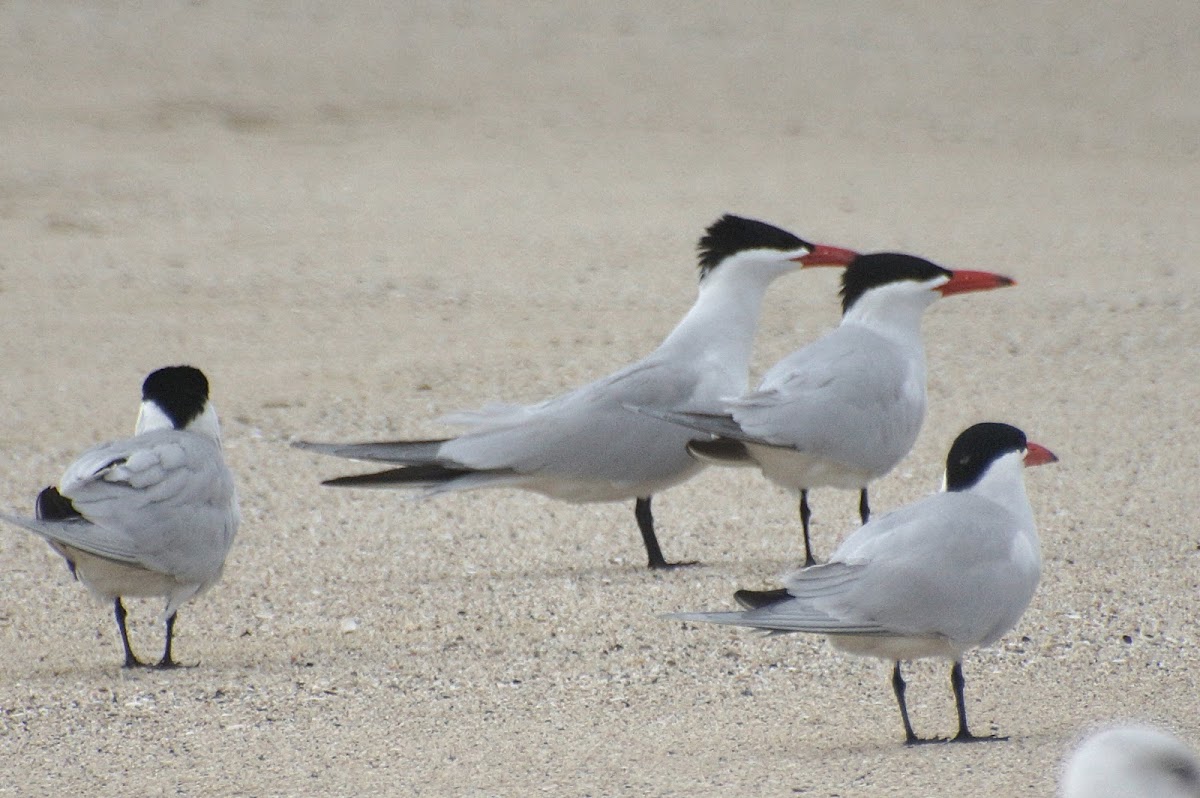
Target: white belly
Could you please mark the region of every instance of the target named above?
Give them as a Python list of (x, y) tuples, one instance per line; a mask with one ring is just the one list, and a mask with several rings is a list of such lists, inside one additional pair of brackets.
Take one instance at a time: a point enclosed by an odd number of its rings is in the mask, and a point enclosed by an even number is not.
[(863, 489), (877, 475), (866, 470), (791, 449), (750, 443), (745, 446), (766, 477), (782, 487), (795, 490), (831, 487), (849, 490)]
[(942, 658), (954, 660), (960, 658), (965, 648), (954, 643), (942, 636), (902, 637), (863, 635), (833, 635), (828, 639), (835, 648), (855, 655), (874, 657), (894, 661), (904, 661), (925, 658)]
[(180, 589), (180, 583), (171, 576), (102, 558), (62, 544), (54, 544), (54, 548), (74, 563), (76, 576), (93, 594), (102, 599), (113, 599), (119, 596), (142, 597), (167, 596)]

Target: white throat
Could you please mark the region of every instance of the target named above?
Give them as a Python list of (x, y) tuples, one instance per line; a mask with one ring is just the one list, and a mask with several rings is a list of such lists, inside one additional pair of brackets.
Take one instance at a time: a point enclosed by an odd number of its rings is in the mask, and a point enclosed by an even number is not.
[[(698, 297), (690, 310), (663, 342), (659, 349), (674, 349), (689, 357), (705, 357), (727, 369), (741, 374), (742, 390), (747, 379), (753, 341), (759, 322), (765, 291), (777, 277), (800, 269), (800, 264), (787, 258), (791, 253), (770, 252), (769, 259), (760, 251), (750, 251), (733, 256), (707, 275), (700, 285)], [(806, 250), (797, 250), (795, 256), (804, 255)]]
[[(1022, 519), (1023, 524), (1032, 530), (1033, 526), (1032, 509), (1029, 502), (1024, 481), (1024, 458), (1025, 452), (1009, 452), (993, 462), (974, 485), (967, 489), (970, 493), (984, 497), (1002, 506)], [(943, 475), (943, 491), (947, 483)]]
[(924, 311), (941, 296), (932, 289), (948, 280), (943, 277), (931, 282), (903, 281), (874, 287), (863, 294), (844, 315), (841, 323), (862, 325), (886, 337), (905, 342), (915, 340), (920, 341), (920, 325)]

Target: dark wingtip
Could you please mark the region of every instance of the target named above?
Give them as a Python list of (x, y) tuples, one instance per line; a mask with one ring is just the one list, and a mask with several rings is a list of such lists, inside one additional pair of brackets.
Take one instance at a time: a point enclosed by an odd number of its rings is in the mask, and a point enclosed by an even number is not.
[(322, 480), (320, 484), (324, 486), (335, 487), (383, 487), (403, 483), (410, 480), (403, 479), (404, 468), (398, 468), (373, 473), (338, 477)]
[(38, 520), (49, 520), (53, 521), (83, 518), (70, 500), (62, 495), (53, 485), (42, 490), (37, 497), (35, 507)]
[(750, 459), (749, 451), (743, 442), (728, 438), (719, 438), (712, 440), (695, 440), (687, 443), (687, 450), (693, 455), (707, 460), (734, 463), (744, 462)]
[(376, 487), (411, 486), (416, 487), (437, 485), (471, 473), (470, 469), (458, 469), (434, 464), (426, 465), (405, 466), (371, 473), (338, 477), (322, 481), (322, 485), (334, 487)]
[(774, 604), (792, 597), (785, 587), (779, 589), (759, 591), (741, 590), (735, 592), (734, 597), (739, 604), (747, 609), (757, 609)]

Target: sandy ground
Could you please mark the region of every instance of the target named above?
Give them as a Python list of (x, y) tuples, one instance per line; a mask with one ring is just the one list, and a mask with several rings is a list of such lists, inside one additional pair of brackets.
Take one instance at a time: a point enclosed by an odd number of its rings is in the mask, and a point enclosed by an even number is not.
[[(833, 3), (670, 4), (412, 3), (395, 12), (370, 3), (6, 3), (0, 6), (0, 446), (0, 507), (22, 511), (82, 448), (131, 431), (142, 376), (160, 365), (189, 361), (210, 375), (245, 518), (221, 585), (180, 612), (176, 654), (196, 669), (124, 673), (110, 610), (93, 602), (44, 544), (10, 527), (0, 532), (0, 794), (283, 795), (1053, 795), (1058, 760), (1082, 731), (1115, 718), (1161, 723), (1197, 743), (1197, 389), (1200, 107), (1200, 8), (1193, 2), (1015, 4)], [(1009, 743), (905, 749), (884, 665), (836, 654), (822, 641), (662, 621), (659, 612), (728, 607), (735, 587), (767, 587), (798, 558), (794, 500), (752, 473), (709, 470), (655, 502), (666, 556), (703, 560), (705, 568), (650, 574), (629, 505), (569, 505), (515, 492), (480, 492), (415, 503), (398, 493), (338, 492), (317, 485), (348, 465), (289, 449), (288, 440), (441, 435), (437, 414), (501, 399), (534, 401), (608, 372), (652, 349), (695, 297), (694, 241), (724, 211), (765, 218), (807, 237), (855, 248), (911, 250), (949, 266), (1011, 273), (1019, 287), (944, 301), (926, 315), (931, 410), (914, 454), (873, 490), (875, 509), (895, 507), (937, 488), (944, 451), (959, 429), (982, 418), (1016, 422), (1063, 461), (1027, 474), (1046, 557), (1042, 586), (1017, 630), (966, 660), (969, 709), (976, 730), (1010, 734)], [(836, 274), (825, 270), (781, 279), (769, 295), (756, 352), (755, 373), (837, 322)], [(919, 733), (946, 734), (955, 728), (945, 665), (911, 667), (910, 702)], [(813, 493), (821, 551), (854, 526), (856, 497), (830, 490)], [(135, 646), (149, 657), (161, 647), (158, 601), (132, 601)]]

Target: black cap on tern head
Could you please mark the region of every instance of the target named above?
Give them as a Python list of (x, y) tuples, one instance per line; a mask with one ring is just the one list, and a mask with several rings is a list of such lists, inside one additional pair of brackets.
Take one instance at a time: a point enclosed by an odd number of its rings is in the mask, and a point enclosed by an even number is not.
[(763, 222), (727, 214), (709, 226), (698, 244), (700, 276), (702, 280), (711, 271), (727, 258), (739, 252), (754, 249), (775, 249), (782, 252), (813, 248), (812, 244), (784, 230)]
[(843, 272), (841, 294), (844, 314), (866, 292), (875, 287), (907, 280), (922, 282), (941, 277), (951, 278), (951, 271), (919, 257), (896, 253), (873, 253), (858, 256)]
[(982, 422), (974, 425), (960, 433), (950, 448), (946, 463), (946, 491), (965, 490), (976, 484), (994, 461), (1007, 454), (1024, 452), (1027, 448), (1027, 438), (1024, 432), (1011, 425), (995, 422)]
[(192, 420), (201, 415), (208, 400), (209, 385), (205, 376), (200, 370), (190, 366), (182, 365), (158, 369), (150, 374), (145, 380), (142, 387), (142, 401), (153, 401), (171, 420), (175, 429), (184, 429)]

